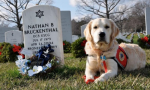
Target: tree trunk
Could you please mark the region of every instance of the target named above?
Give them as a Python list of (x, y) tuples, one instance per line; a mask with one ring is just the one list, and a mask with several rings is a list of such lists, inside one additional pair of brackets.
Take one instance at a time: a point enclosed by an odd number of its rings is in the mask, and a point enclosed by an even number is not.
[(21, 30), (22, 32), (22, 24), (18, 24), (17, 26), (20, 32)]
[(108, 18), (109, 20), (109, 16), (108, 5), (107, 0), (105, 0), (106, 6), (106, 18)]

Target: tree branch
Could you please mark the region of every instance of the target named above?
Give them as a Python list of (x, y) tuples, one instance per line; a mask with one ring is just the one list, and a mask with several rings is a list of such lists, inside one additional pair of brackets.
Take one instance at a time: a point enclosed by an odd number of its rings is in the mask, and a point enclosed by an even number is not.
[(120, 1), (121, 0), (117, 0), (119, 1), (110, 9), (109, 10), (110, 13), (117, 5)]

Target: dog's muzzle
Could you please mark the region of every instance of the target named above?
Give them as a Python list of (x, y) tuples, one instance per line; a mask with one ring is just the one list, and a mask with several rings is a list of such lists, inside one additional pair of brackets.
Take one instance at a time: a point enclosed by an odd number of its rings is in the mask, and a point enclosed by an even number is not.
[(106, 42), (105, 39), (105, 35), (106, 37), (105, 32), (100, 32), (99, 37), (99, 42)]

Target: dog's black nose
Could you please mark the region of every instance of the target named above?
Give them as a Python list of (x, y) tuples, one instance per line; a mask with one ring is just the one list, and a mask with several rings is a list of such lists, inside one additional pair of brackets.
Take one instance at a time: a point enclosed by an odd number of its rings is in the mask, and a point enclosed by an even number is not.
[(105, 37), (105, 33), (103, 32), (102, 32), (98, 35), (102, 38)]

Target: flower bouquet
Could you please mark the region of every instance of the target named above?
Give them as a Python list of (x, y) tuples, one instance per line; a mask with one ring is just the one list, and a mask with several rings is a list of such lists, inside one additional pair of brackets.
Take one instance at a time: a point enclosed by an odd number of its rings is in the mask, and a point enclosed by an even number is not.
[[(18, 60), (16, 61), (16, 65), (17, 65), (21, 74), (25, 75), (32, 76), (36, 74), (47, 73), (49, 72), (58, 66), (59, 64), (58, 58), (52, 54), (49, 53), (54, 52), (54, 51), (55, 50), (51, 49), (51, 45), (50, 44), (47, 46), (41, 47), (41, 48), (36, 55), (34, 55), (27, 59), (23, 59), (21, 55), (18, 55)], [(30, 53), (30, 51), (26, 51), (28, 50), (25, 51)]]
[(139, 46), (141, 46), (143, 48), (150, 48), (150, 36), (148, 35), (143, 38), (139, 38), (138, 41)]

